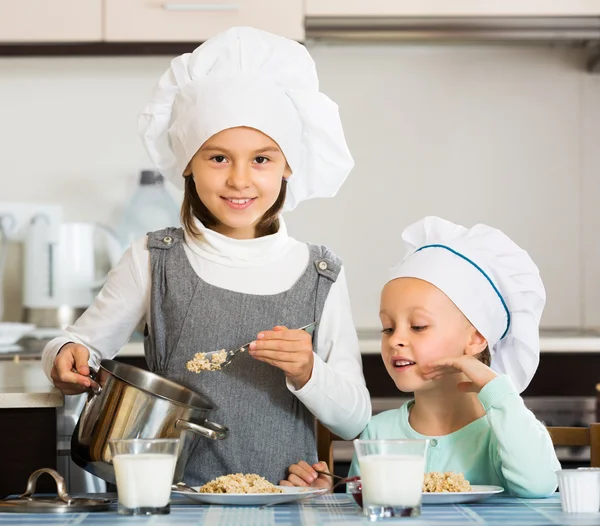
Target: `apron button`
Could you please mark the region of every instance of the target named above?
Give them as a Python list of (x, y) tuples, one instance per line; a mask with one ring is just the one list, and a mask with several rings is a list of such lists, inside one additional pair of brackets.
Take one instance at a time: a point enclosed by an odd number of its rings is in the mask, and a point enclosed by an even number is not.
[(430, 447), (436, 447), (438, 443), (439, 442), (435, 439), (432, 439), (430, 442)]
[(328, 266), (327, 262), (323, 261), (322, 261), (318, 263), (318, 265), (319, 269), (325, 271), (323, 270), (327, 270)]
[(172, 237), (168, 236), (167, 236), (163, 238), (163, 242), (167, 245), (171, 245), (172, 241), (173, 241)]

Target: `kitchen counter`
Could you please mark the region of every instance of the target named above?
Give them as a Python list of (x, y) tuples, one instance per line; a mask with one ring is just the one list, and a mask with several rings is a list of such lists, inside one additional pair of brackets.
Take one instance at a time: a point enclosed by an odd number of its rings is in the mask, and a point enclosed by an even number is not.
[[(543, 356), (539, 369), (527, 392), (527, 396), (596, 396), (595, 387), (598, 382), (595, 372), (600, 364), (600, 330), (577, 330), (543, 329), (540, 334), (541, 351)], [(0, 408), (14, 407), (21, 408), (29, 407), (48, 408), (62, 406), (62, 396), (47, 380), (41, 368), (40, 355), (20, 353), (11, 357), (0, 355)], [(376, 329), (358, 330), (360, 351), (363, 355), (363, 371), (369, 388), (373, 397), (388, 397), (397, 396), (397, 390), (385, 372), (380, 357), (380, 332)], [(130, 342), (123, 346), (116, 358), (138, 367), (145, 367), (143, 342), (141, 336), (136, 333)]]
[(13, 386), (0, 387), (0, 408), (9, 408), (13, 409), (20, 408), (55, 408), (63, 406), (63, 396), (61, 392), (53, 386), (49, 384), (45, 385)]
[[(24, 360), (20, 362), (6, 361), (0, 362), (0, 427), (3, 431), (0, 435), (0, 464), (2, 468), (2, 477), (0, 477), (0, 497), (16, 491), (22, 492), (26, 488), (27, 479), (32, 472), (41, 467), (48, 467), (56, 469), (57, 457), (57, 413), (63, 405), (63, 395), (45, 377), (39, 360)], [(51, 478), (40, 480), (39, 491), (49, 491)]]
[(40, 360), (18, 360), (0, 361), (0, 408), (56, 408), (63, 406), (63, 395), (52, 385), (43, 372)]
[[(542, 353), (600, 353), (600, 330), (592, 329), (541, 329), (540, 334), (540, 347)], [(16, 360), (39, 360), (46, 341), (41, 340), (37, 341), (27, 341), (22, 351), (0, 354), (0, 363)], [(358, 329), (359, 347), (362, 355), (380, 354), (380, 339), (381, 335), (379, 329)], [(136, 332), (130, 341), (122, 347), (116, 356), (123, 357), (144, 357), (143, 338)]]

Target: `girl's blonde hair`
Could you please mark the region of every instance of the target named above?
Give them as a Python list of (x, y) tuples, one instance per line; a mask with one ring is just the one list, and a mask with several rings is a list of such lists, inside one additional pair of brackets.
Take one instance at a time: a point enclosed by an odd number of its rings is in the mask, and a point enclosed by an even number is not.
[[(196, 226), (194, 219), (198, 219), (202, 224), (208, 228), (213, 228), (219, 223), (216, 217), (209, 211), (200, 198), (197, 192), (193, 176), (185, 176), (185, 183), (184, 196), (181, 211), (181, 219), (183, 227), (188, 234), (195, 237), (201, 237), (201, 233)], [(259, 237), (272, 234), (277, 232), (279, 228), (279, 214), (284, 205), (286, 196), (287, 180), (283, 177), (280, 192), (274, 204), (265, 213), (257, 225), (256, 230), (256, 237)]]

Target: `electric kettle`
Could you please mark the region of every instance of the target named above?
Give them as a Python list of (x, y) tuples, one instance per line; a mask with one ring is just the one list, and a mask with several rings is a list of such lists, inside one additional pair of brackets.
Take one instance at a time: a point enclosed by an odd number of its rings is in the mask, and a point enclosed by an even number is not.
[(121, 245), (109, 227), (96, 223), (64, 223), (60, 225), (58, 235), (52, 231), (49, 224), (42, 215), (33, 219), (26, 234), (24, 246), (24, 269), (23, 304), (25, 321), (42, 328), (64, 328), (74, 322), (93, 301), (96, 294), (106, 280), (106, 276), (112, 267), (116, 265), (123, 252)]

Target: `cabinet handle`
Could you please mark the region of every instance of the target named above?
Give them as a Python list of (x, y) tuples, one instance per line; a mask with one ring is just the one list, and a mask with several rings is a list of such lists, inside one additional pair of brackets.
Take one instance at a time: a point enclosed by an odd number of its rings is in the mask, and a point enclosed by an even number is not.
[(222, 4), (200, 3), (194, 3), (186, 4), (169, 2), (162, 5), (163, 9), (169, 11), (210, 11), (214, 12), (223, 11), (238, 11), (240, 7), (236, 4)]

